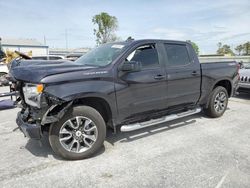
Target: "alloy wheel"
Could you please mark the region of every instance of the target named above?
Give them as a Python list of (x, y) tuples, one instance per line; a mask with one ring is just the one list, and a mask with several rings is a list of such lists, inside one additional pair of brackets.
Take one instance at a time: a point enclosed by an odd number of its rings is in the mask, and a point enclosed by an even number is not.
[(59, 134), (59, 139), (60, 143), (67, 151), (72, 152), (78, 153), (82, 153), (90, 149), (96, 141), (98, 136), (98, 131), (96, 126), (92, 120), (86, 117), (81, 116), (77, 116), (75, 117), (70, 119), (65, 122), (60, 129)]
[(214, 108), (217, 113), (221, 113), (225, 110), (227, 102), (227, 98), (225, 93), (224, 92), (220, 92), (216, 95), (214, 103)]

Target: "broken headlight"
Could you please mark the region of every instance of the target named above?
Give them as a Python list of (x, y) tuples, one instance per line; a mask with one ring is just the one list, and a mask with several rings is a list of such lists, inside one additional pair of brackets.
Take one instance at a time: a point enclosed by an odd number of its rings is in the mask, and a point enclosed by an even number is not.
[(23, 88), (24, 99), (26, 103), (32, 106), (40, 108), (40, 102), (41, 96), (43, 89), (43, 85), (41, 84), (36, 84), (26, 83)]

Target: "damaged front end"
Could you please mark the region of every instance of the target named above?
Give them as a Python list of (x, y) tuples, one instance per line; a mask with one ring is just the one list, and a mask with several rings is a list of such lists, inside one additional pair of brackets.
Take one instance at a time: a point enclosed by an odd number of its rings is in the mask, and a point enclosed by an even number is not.
[(41, 84), (35, 84), (19, 82), (16, 84), (16, 88), (19, 92), (20, 102), (19, 106), (21, 107), (21, 111), (18, 113), (16, 121), (17, 124), (26, 137), (34, 139), (40, 139), (44, 131), (48, 131), (48, 127), (53, 123), (57, 122), (65, 113), (70, 106), (71, 106), (72, 102), (67, 102), (55, 97), (44, 91), (45, 86)]

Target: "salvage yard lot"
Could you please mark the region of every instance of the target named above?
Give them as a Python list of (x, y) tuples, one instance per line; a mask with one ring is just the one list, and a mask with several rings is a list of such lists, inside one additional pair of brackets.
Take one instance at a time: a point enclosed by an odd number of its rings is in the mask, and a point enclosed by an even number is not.
[(55, 156), (52, 151), (46, 138), (40, 142), (24, 138), (22, 133), (16, 129), (15, 119), (18, 109), (0, 111), (0, 141), (1, 145), (0, 162), (0, 187), (107, 187), (250, 187), (250, 95), (240, 95), (239, 97), (230, 99), (228, 109), (222, 118), (216, 119), (211, 119), (199, 114), (175, 121), (144, 129), (128, 133), (119, 133), (115, 136), (109, 130), (105, 145), (97, 155), (89, 159), (78, 161), (65, 161)]

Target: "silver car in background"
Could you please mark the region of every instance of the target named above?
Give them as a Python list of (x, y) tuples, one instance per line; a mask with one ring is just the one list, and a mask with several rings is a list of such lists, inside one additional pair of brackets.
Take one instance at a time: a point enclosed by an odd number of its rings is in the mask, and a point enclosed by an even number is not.
[(244, 63), (243, 65), (242, 63), (241, 69), (239, 71), (240, 77), (240, 81), (238, 85), (239, 86), (238, 91), (241, 92), (249, 92), (250, 94), (250, 63)]

